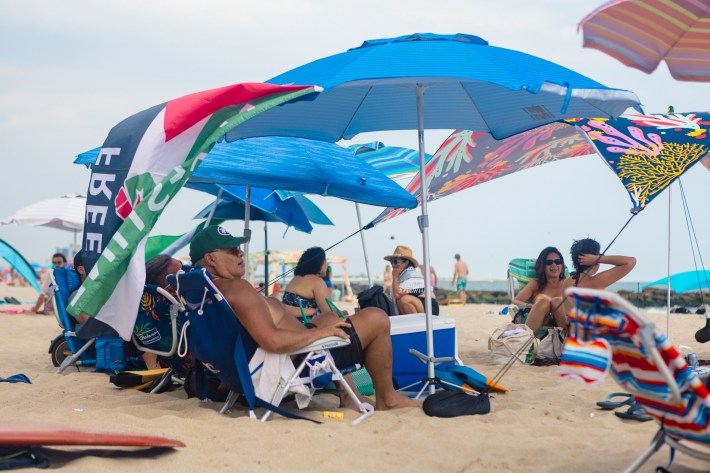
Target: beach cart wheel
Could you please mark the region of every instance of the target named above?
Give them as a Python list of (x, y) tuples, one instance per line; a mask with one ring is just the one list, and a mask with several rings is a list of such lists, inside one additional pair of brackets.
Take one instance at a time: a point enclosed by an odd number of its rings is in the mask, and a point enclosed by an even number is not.
[(66, 340), (63, 335), (61, 335), (54, 339), (50, 347), (49, 353), (50, 353), (52, 362), (55, 367), (59, 367), (65, 358), (66, 358), (72, 354), (71, 350)]

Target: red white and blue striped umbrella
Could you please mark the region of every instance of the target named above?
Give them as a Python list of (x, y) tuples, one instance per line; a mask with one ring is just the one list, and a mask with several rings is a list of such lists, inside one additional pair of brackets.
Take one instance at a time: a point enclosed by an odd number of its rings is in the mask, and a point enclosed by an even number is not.
[(661, 61), (665, 61), (672, 76), (677, 80), (686, 81), (710, 82), (710, 0), (614, 0), (603, 5), (583, 19), (578, 26), (583, 32), (584, 41), (583, 46), (600, 50), (627, 65), (647, 73), (653, 72)]

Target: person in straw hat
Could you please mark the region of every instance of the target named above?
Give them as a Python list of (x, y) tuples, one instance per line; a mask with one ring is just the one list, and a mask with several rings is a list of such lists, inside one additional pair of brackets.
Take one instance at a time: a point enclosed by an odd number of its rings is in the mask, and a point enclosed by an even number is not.
[[(419, 263), (413, 256), (411, 248), (399, 244), (392, 255), (383, 257), (392, 264), (393, 272), (393, 278), (392, 285), (390, 289), (390, 296), (396, 303), (397, 310), (399, 315), (420, 313), (424, 313), (424, 278), (418, 269)], [(432, 299), (432, 313), (437, 316), (439, 312), (435, 299)]]

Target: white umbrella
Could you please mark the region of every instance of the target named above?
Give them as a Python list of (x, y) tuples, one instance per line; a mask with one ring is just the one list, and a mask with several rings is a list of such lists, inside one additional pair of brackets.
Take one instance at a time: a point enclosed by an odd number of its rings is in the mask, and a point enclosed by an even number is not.
[(72, 231), (74, 234), (74, 250), (77, 246), (77, 233), (83, 231), (86, 205), (86, 196), (78, 194), (69, 194), (63, 196), (34, 203), (19, 210), (13, 215), (1, 221), (2, 224), (12, 224), (32, 226), (44, 226), (61, 230)]

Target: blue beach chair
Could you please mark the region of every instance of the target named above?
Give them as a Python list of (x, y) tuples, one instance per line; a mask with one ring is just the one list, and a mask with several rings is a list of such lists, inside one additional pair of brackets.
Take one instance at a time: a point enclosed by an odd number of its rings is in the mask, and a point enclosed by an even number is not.
[(57, 320), (63, 332), (51, 342), (48, 352), (50, 353), (53, 365), (58, 367), (57, 373), (61, 373), (68, 367), (74, 365), (79, 372), (81, 366), (94, 366), (96, 371), (117, 372), (125, 369), (127, 361), (136, 362), (135, 358), (127, 359), (125, 355), (125, 345), (121, 337), (111, 336), (104, 336), (86, 340), (79, 338), (76, 334), (76, 321), (66, 310), (70, 294), (81, 286), (78, 273), (72, 268), (55, 268), (50, 272), (51, 282), (50, 289), (54, 291), (54, 304)]
[[(229, 388), (230, 393), (220, 413), (224, 413), (231, 408), (241, 394), (247, 401), (250, 418), (256, 418), (255, 407), (261, 407), (267, 410), (260, 420), (266, 421), (273, 411), (287, 417), (311, 420), (288, 412), (278, 407), (284, 396), (292, 386), (305, 385), (311, 393), (330, 381), (338, 382), (357, 405), (361, 414), (352, 424), (357, 424), (374, 413), (373, 407), (360, 402), (354, 392), (342, 379), (342, 373), (334, 364), (328, 350), (347, 345), (351, 342), (335, 336), (321, 339), (308, 346), (289, 354), (303, 359), (289, 380), (282, 379), (270, 400), (261, 399), (256, 395), (249, 363), (258, 349), (257, 344), (242, 325), (206, 270), (201, 268), (195, 268), (189, 271), (168, 276), (168, 281), (176, 290), (184, 310), (181, 314), (183, 327), (180, 338), (186, 340), (188, 349), (192, 352), (193, 356), (219, 378), (221, 382)], [(313, 377), (307, 368), (317, 363), (328, 368), (328, 376)]]

